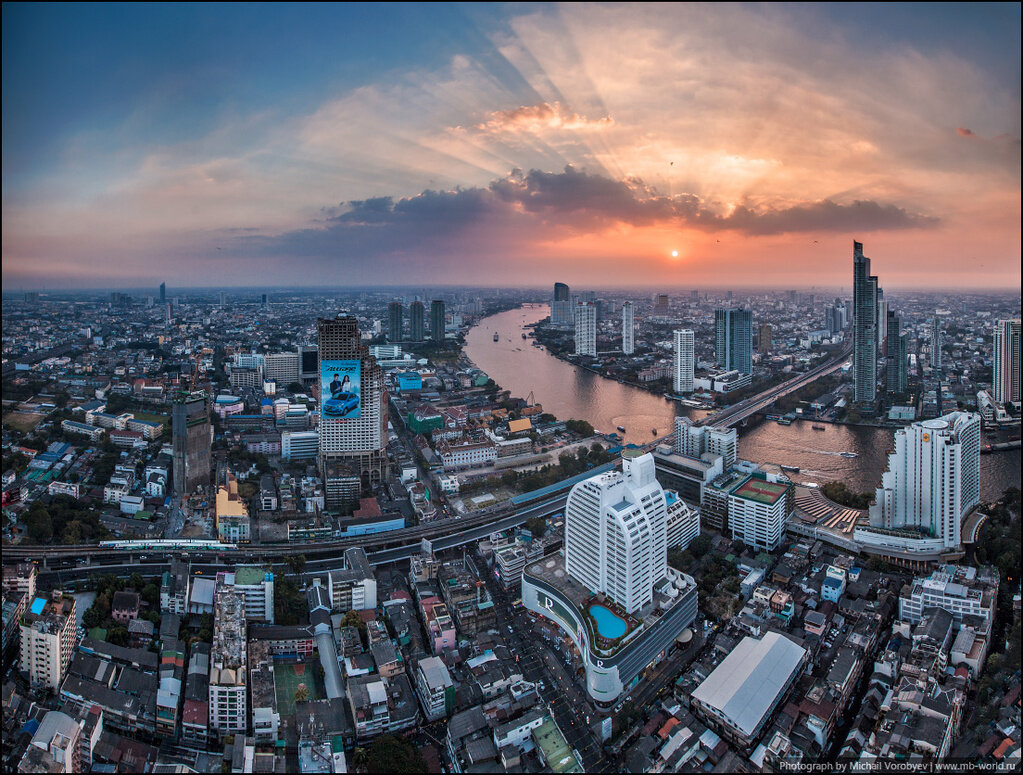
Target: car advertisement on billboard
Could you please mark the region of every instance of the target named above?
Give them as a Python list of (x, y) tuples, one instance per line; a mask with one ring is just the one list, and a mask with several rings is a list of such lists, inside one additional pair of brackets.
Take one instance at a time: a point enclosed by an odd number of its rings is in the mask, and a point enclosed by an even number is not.
[(321, 419), (325, 420), (338, 419), (352, 419), (359, 418), (361, 413), (361, 360), (322, 360), (320, 373)]

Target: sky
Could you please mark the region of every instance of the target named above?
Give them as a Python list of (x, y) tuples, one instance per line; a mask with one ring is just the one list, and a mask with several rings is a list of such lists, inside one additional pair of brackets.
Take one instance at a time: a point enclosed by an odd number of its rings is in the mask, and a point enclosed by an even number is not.
[(887, 289), (1020, 287), (1020, 4), (653, 5), (555, 4), (364, 5), (3, 4), (2, 278), (5, 290), (174, 286), (544, 285), (560, 280), (578, 287), (826, 287), (851, 285), (852, 240), (860, 240)]

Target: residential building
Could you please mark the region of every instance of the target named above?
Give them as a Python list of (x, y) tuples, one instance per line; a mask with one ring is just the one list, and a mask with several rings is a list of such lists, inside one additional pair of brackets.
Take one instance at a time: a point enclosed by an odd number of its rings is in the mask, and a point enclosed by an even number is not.
[(942, 367), (942, 343), (941, 320), (937, 315), (934, 315), (931, 321), (931, 366), (936, 372), (940, 374)]
[(578, 302), (574, 310), (575, 334), (575, 356), (596, 356), (596, 306), (590, 302)]
[(445, 308), (445, 303), (441, 300), (435, 299), (431, 301), (431, 339), (436, 343), (443, 343), (445, 338), (446, 317)]
[(330, 599), (332, 611), (343, 613), (352, 610), (374, 610), (378, 603), (376, 578), (364, 550), (360, 548), (350, 548), (344, 551), (344, 567), (331, 569), (328, 573), (326, 587)]
[(726, 370), (737, 370), (744, 374), (753, 374), (753, 334), (752, 311), (744, 308), (730, 308), (715, 310), (715, 361)]
[(424, 306), (421, 301), (413, 301), (410, 305), (409, 313), (410, 321), (410, 328), (409, 341), (414, 342), (420, 342), (425, 340), (425, 317)]
[(738, 441), (736, 428), (718, 428), (708, 425), (696, 425), (687, 417), (680, 416), (675, 418), (675, 431), (674, 448), (676, 453), (693, 458), (700, 458), (705, 454), (720, 455), (723, 459), (723, 466), (725, 470), (735, 465), (737, 458)]
[(666, 541), (667, 548), (684, 550), (700, 533), (700, 513), (698, 509), (689, 505), (679, 497), (677, 492), (670, 490), (664, 490), (667, 508), (666, 523), (667, 536)]
[(82, 772), (81, 759), (82, 728), (79, 722), (62, 712), (51, 710), (46, 712), (32, 736), (31, 741), (19, 765), (18, 771), (24, 773), (75, 773)]
[(447, 667), (439, 656), (431, 656), (420, 659), (416, 666), (414, 674), (415, 686), (427, 721), (432, 722), (450, 716), (455, 706), (455, 684)]
[(674, 330), (673, 365), (673, 389), (678, 394), (694, 392), (695, 350), (695, 336), (694, 331), (688, 329)]
[(999, 404), (1019, 404), (1021, 400), (1021, 364), (1023, 364), (1023, 351), (1021, 351), (1021, 319), (997, 320), (994, 329), (993, 369), (993, 392), (995, 402)]
[(622, 350), (624, 355), (632, 355), (635, 351), (635, 323), (633, 302), (627, 301), (622, 304), (622, 332)]
[(319, 433), (316, 429), (307, 431), (282, 431), (281, 436), (281, 454), (284, 459), (291, 460), (313, 460), (317, 458), (319, 446)]
[(275, 381), (277, 385), (282, 386), (301, 382), (301, 367), (299, 351), (287, 352), (267, 354), (264, 360), (264, 379)]
[(20, 650), (19, 669), (27, 674), (31, 685), (51, 689), (56, 693), (72, 658), (77, 635), (74, 598), (55, 590), (48, 598), (36, 597), (27, 604), (27, 611), (21, 616), (20, 635)]
[(401, 301), (394, 301), (388, 304), (388, 317), (387, 340), (390, 342), (399, 342), (403, 341), (403, 307)]

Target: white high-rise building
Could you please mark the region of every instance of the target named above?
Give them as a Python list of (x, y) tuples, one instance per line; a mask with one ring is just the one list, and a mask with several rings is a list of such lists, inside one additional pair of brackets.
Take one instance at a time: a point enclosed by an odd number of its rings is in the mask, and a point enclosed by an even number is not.
[(1017, 319), (997, 320), (994, 331), (994, 361), (993, 390), (995, 402), (999, 404), (1014, 403), (1018, 404), (1021, 400), (1021, 352), (1021, 320)]
[(623, 455), (623, 471), (604, 473), (576, 484), (570, 492), (566, 506), (565, 533), (565, 566), (568, 574), (594, 592), (603, 592), (630, 614), (652, 601), (653, 586), (665, 577), (667, 565), (667, 505), (664, 491), (656, 479), (654, 459), (651, 454), (633, 455)]
[(623, 354), (630, 355), (634, 353), (635, 349), (634, 324), (634, 309), (631, 301), (625, 301), (622, 307), (623, 321), (622, 348)]
[(724, 470), (736, 464), (737, 457), (737, 430), (733, 428), (719, 428), (712, 426), (697, 426), (687, 417), (675, 417), (675, 453), (698, 459), (705, 453), (722, 455)]
[(941, 417), (916, 423), (895, 433), (895, 447), (888, 460), (888, 467), (876, 492), (875, 504), (870, 507), (870, 525), (875, 528), (920, 530), (923, 538), (940, 539), (945, 548), (958, 547), (961, 542), (961, 520), (979, 501), (981, 417), (976, 413), (954, 412)]
[(695, 335), (691, 329), (674, 330), (674, 355), (673, 370), (674, 380), (673, 385), (675, 393), (689, 393), (694, 391), (695, 345)]
[(596, 356), (596, 305), (591, 302), (579, 302), (575, 308), (575, 355)]

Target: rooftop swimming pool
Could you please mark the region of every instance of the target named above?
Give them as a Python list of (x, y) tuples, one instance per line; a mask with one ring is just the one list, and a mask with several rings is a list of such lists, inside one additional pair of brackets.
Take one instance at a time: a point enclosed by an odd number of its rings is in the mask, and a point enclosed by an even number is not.
[(628, 628), (626, 621), (609, 609), (601, 605), (595, 604), (588, 607), (588, 612), (596, 622), (598, 634), (602, 637), (611, 640), (618, 638), (625, 634)]
[(30, 607), (30, 612), (35, 615), (40, 615), (45, 608), (46, 604), (46, 598), (35, 598), (32, 603)]

